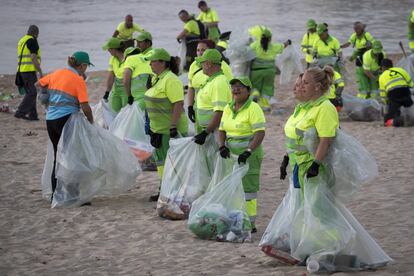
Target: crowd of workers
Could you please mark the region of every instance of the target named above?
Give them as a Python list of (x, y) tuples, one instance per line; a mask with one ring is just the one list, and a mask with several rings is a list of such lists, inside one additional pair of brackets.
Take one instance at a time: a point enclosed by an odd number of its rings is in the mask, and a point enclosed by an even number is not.
[[(183, 9), (177, 14), (184, 24), (183, 30), (176, 36), (178, 43), (186, 43), (187, 51), (184, 69), (188, 70), (187, 113), (184, 108), (184, 86), (179, 77), (179, 61), (163, 48), (152, 48), (152, 35), (134, 22), (128, 14), (102, 48), (111, 54), (103, 99), (108, 101), (114, 112), (118, 112), (125, 106), (136, 102), (145, 113), (149, 128), (147, 133), (155, 150), (153, 156), (161, 179), (170, 139), (188, 135), (188, 119), (195, 124), (194, 142), (202, 146), (209, 135), (216, 135), (220, 156), (227, 158), (232, 154), (238, 155), (238, 163), (249, 163), (249, 171), (243, 179), (248, 214), (256, 232), (255, 222), (261, 163), (264, 155), (262, 144), (265, 134), (265, 116), (263, 111), (268, 110), (274, 98), (276, 69), (275, 58), (293, 42), (273, 43), (271, 30), (265, 26), (257, 25), (248, 30), (253, 39), (249, 47), (256, 55), (251, 63), (249, 76), (234, 76), (224, 53), (230, 34), (220, 32), (218, 14), (204, 1), (199, 1), (200, 14), (196, 18)], [(395, 67), (384, 51), (381, 42), (366, 31), (363, 23), (355, 21), (354, 32), (346, 43), (341, 44), (330, 32), (326, 23), (318, 24), (310, 18), (301, 45), (307, 66), (305, 73), (296, 80), (294, 91), (298, 103), (293, 114), (285, 124), (287, 152), (280, 167), (280, 178), (284, 180), (290, 163), (294, 186), (303, 190), (304, 179), (315, 177), (326, 170), (323, 161), (339, 127), (338, 111), (342, 105), (341, 94), (344, 88), (344, 82), (341, 75), (342, 49), (351, 46), (355, 49), (349, 60), (355, 61), (356, 77), (359, 87), (358, 97), (363, 99), (376, 98), (389, 107), (383, 118), (386, 126), (400, 126), (400, 106), (408, 107), (413, 104), (410, 89), (413, 85), (410, 76), (404, 69)], [(38, 120), (36, 109), (37, 86), (48, 91), (48, 109), (46, 119), (48, 133), (53, 145), (56, 159), (57, 146), (64, 126), (71, 114), (81, 109), (89, 121), (93, 120), (84, 78), (87, 67), (92, 64), (87, 53), (79, 51), (68, 57), (68, 67), (43, 76), (41, 68), (41, 54), (37, 39), (40, 30), (33, 24), (18, 43), (18, 71), (15, 84), (25, 89), (25, 95), (14, 117), (29, 120)], [(316, 127), (319, 140), (316, 152), (312, 153), (304, 149), (303, 132)], [(409, 17), (409, 30), (410, 48), (414, 53), (414, 10)], [(56, 177), (53, 169), (52, 179), (53, 191), (56, 186)], [(156, 201), (159, 195), (155, 194), (150, 199)]]

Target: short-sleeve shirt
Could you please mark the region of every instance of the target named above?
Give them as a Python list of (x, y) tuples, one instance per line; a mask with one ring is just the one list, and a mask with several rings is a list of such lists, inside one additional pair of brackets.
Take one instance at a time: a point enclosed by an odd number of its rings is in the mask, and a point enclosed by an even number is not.
[(62, 69), (58, 70), (45, 76), (38, 81), (42, 87), (47, 87), (49, 94), (49, 103), (46, 120), (54, 120), (76, 112), (80, 110), (80, 103), (88, 103), (88, 96), (86, 84), (82, 76), (80, 76), (76, 70), (71, 67)]
[(197, 109), (209, 110), (216, 111), (223, 111), (225, 106), (231, 101), (231, 92), (230, 85), (227, 79), (221, 71), (210, 77), (206, 84), (203, 86), (197, 94), (197, 100), (196, 98), (197, 105)]
[(217, 13), (216, 10), (209, 8), (207, 12), (200, 12), (200, 13), (197, 18), (197, 20), (199, 20), (204, 23), (219, 22), (219, 18)]
[(260, 41), (255, 41), (249, 46), (255, 51), (256, 55), (256, 58), (267, 60), (275, 60), (277, 55), (283, 52), (285, 46), (281, 43), (270, 43), (268, 49), (265, 51), (262, 47), (260, 43)]
[(359, 38), (355, 32), (350, 36), (350, 37), (348, 41), (350, 43), (357, 49), (360, 49), (367, 48), (367, 42), (371, 42), (374, 40), (372, 36), (369, 32), (364, 32), (362, 36), (360, 37)]
[(137, 55), (128, 56), (123, 65), (123, 67), (124, 71), (127, 67), (129, 69), (133, 72), (132, 73), (131, 77), (134, 78), (142, 74), (148, 74), (152, 75), (153, 73), (150, 65), (148, 61), (144, 60), (143, 56), (141, 54), (137, 54)]
[[(189, 82), (188, 86), (193, 88), (198, 89), (205, 84), (208, 79), (208, 76), (203, 73), (201, 66), (197, 65), (197, 61), (194, 61), (191, 65), (189, 69), (188, 78)], [(223, 73), (226, 77), (229, 82), (233, 77), (232, 73), (231, 68), (225, 61), (222, 61), (221, 66)]]
[(196, 35), (200, 35), (200, 30), (198, 24), (194, 19), (191, 19), (185, 23), (184, 26), (184, 30), (188, 32), (190, 34)]
[(345, 85), (344, 79), (343, 79), (341, 74), (335, 71), (334, 73), (333, 84), (330, 86), (328, 98), (331, 99), (337, 98), (336, 97), (336, 89), (340, 87), (344, 87)]
[(38, 54), (39, 46), (39, 45), (36, 39), (34, 38), (30, 38), (32, 39), (28, 39), (26, 43), (28, 50), (29, 48), (30, 53), (34, 54)]
[[(380, 69), (380, 65), (378, 61), (379, 60), (375, 58), (373, 53), (371, 49), (364, 53), (363, 58), (363, 69), (366, 70), (373, 72), (375, 72), (379, 70)], [(382, 52), (383, 56), (383, 58), (386, 58), (386, 53), (384, 52)]]
[(124, 79), (123, 78), (124, 65), (125, 65), (124, 61), (120, 61), (117, 57), (111, 56), (109, 63), (108, 71), (109, 71), (113, 72), (116, 78), (120, 80)]
[(138, 24), (134, 23), (133, 24), (132, 28), (126, 28), (125, 23), (126, 22), (121, 22), (117, 27), (116, 31), (117, 29), (118, 33), (119, 31), (118, 38), (122, 40), (127, 40), (132, 39), (132, 36), (135, 31), (142, 32), (144, 31)]
[(337, 56), (341, 51), (339, 40), (334, 37), (330, 35), (329, 36), (326, 42), (321, 39), (316, 40), (313, 46), (313, 51), (317, 56), (318, 57), (326, 57)]
[(265, 130), (265, 124), (266, 122), (264, 114), (260, 106), (256, 103), (249, 99), (239, 110), (235, 111), (234, 106), (234, 100), (230, 103), (224, 108), (223, 113), (220, 124), (219, 130), (226, 132), (226, 137), (235, 139), (239, 138), (244, 139), (247, 137), (252, 138), (255, 133), (262, 130)]

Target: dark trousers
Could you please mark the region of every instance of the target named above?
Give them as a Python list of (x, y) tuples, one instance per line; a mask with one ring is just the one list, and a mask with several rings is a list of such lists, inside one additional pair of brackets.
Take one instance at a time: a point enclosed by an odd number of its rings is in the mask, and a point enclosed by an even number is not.
[(413, 105), (413, 101), (411, 97), (411, 93), (409, 88), (407, 87), (403, 87), (401, 88), (397, 88), (388, 92), (388, 110), (386, 114), (384, 116), (384, 120), (385, 122), (389, 120), (390, 119), (395, 119), (400, 117), (401, 115), (401, 107), (409, 107)]
[(186, 42), (186, 49), (187, 47), (186, 54), (186, 62), (184, 68), (184, 69), (188, 71), (190, 66), (193, 62), (195, 58), (197, 55), (197, 51), (198, 39), (192, 39)]
[(30, 118), (38, 118), (36, 107), (37, 90), (35, 86), (35, 84), (37, 80), (36, 72), (21, 72), (22, 79), (24, 84), (23, 88), (25, 89), (25, 95), (16, 112), (16, 115), (21, 116), (27, 116)]
[(53, 145), (54, 151), (54, 155), (53, 168), (51, 177), (52, 189), (52, 196), (56, 188), (57, 180), (55, 175), (56, 159), (57, 149), (60, 138), (65, 124), (71, 115), (70, 114), (63, 117), (53, 120), (48, 120), (46, 121), (48, 134), (51, 141)]

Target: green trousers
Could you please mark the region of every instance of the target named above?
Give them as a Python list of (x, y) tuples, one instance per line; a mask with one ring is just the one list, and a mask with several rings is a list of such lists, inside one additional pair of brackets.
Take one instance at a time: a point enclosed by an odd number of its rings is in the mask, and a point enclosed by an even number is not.
[(250, 79), (254, 88), (258, 90), (260, 92), (261, 96), (265, 95), (271, 98), (274, 94), (275, 87), (274, 83), (276, 74), (276, 69), (274, 68), (266, 68), (264, 69), (255, 69), (251, 70), (250, 75)]
[(365, 75), (363, 67), (356, 67), (356, 77), (358, 84), (359, 88), (359, 92), (356, 96), (363, 99), (371, 98), (369, 97), (374, 98), (379, 96), (379, 85), (377, 80), (373, 80), (369, 78), (369, 77)]
[(126, 106), (128, 103), (128, 98), (126, 94), (125, 89), (123, 85), (121, 80), (116, 79), (113, 85), (111, 93), (109, 97), (109, 102), (111, 107), (114, 112), (118, 112), (120, 111), (122, 107)]

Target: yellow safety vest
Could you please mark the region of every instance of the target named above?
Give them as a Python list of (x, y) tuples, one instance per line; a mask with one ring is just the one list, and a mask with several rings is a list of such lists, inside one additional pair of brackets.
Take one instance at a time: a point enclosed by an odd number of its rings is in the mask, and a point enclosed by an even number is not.
[[(33, 39), (34, 37), (30, 35), (24, 35), (19, 41), (17, 46), (18, 64), (17, 70), (20, 72), (36, 72), (36, 69), (32, 61), (31, 57), (31, 53), (28, 47), (27, 46), (27, 42), (29, 39)], [(37, 56), (39, 64), (40, 64), (41, 59), (41, 55), (40, 46), (39, 49), (37, 53)], [(20, 64), (20, 69), (19, 67)]]
[(379, 76), (380, 95), (382, 98), (386, 98), (389, 92), (393, 90), (398, 88), (407, 87), (409, 88), (414, 86), (414, 84), (409, 74), (402, 68), (393, 67), (393, 68), (388, 69), (382, 73), (380, 77)]

